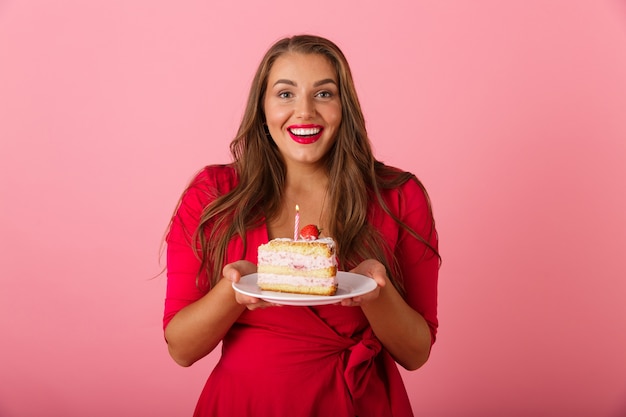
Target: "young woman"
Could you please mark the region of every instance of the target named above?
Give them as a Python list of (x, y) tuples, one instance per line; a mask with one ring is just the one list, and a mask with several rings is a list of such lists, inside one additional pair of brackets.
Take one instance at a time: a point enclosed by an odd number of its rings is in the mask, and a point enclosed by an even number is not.
[[(413, 416), (396, 363), (411, 371), (426, 363), (437, 331), (437, 279), (440, 259), (431, 207), (425, 189), (413, 174), (383, 164), (374, 158), (348, 63), (339, 48), (326, 38), (304, 35), (280, 40), (268, 50), (255, 74), (240, 129), (231, 144), (232, 164), (208, 166), (201, 170), (184, 192), (170, 226), (167, 240), (167, 266), (168, 280), (164, 320), (165, 335), (172, 358), (182, 366), (190, 366), (222, 343), (222, 355), (200, 396), (195, 416), (261, 417), (302, 416)], [(372, 292), (327, 306), (279, 306), (235, 292), (231, 285), (245, 275), (256, 272), (257, 246), (277, 237), (293, 237), (294, 205), (299, 204), (302, 225), (315, 224), (336, 240), (340, 269), (368, 276), (378, 284)]]

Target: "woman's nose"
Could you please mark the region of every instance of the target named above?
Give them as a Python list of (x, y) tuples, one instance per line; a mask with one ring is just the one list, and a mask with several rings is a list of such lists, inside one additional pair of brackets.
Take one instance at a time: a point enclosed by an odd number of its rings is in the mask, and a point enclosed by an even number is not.
[(298, 101), (296, 109), (296, 116), (303, 119), (308, 119), (313, 117), (315, 113), (315, 106), (312, 99), (308, 98), (303, 98)]

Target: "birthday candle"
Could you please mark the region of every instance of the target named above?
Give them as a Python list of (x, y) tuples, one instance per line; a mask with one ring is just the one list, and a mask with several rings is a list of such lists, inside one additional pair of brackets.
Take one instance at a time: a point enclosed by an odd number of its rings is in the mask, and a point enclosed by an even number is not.
[(296, 210), (295, 218), (294, 233), (294, 241), (298, 239), (299, 231), (299, 224), (300, 220), (299, 207), (297, 204), (295, 208)]

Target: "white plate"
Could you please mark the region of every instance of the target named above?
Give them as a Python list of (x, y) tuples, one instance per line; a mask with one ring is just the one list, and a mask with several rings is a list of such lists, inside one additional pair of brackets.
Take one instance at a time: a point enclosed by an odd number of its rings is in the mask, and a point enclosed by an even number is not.
[(375, 289), (377, 285), (373, 279), (362, 275), (353, 273), (341, 271), (337, 273), (338, 287), (336, 294), (332, 296), (311, 295), (269, 291), (261, 291), (257, 284), (257, 274), (255, 273), (241, 277), (240, 282), (231, 284), (237, 292), (250, 296), (262, 299), (268, 302), (284, 305), (301, 306), (308, 306), (325, 305), (338, 303), (343, 299), (365, 294)]

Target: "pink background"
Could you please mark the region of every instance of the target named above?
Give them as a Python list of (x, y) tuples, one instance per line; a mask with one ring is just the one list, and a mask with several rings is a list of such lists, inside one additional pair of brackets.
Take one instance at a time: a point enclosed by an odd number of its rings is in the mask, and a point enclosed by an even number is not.
[(298, 4), (284, 0), (177, 2), (157, 0), (22, 1), (0, 0), (0, 416), (5, 417), (189, 416), (202, 386), (217, 357), (216, 352), (188, 369), (177, 367), (167, 353), (160, 329), (165, 277), (150, 278), (161, 271), (160, 243), (170, 215), (185, 184), (203, 164), (229, 161), (226, 148), (237, 127), (253, 72), (266, 48), (281, 36), (308, 31), (332, 38), (343, 48), (351, 63), (378, 158), (416, 173), (425, 183), (433, 199), (444, 259), (440, 282), (440, 334), (429, 363), (416, 373), (403, 372), (416, 413), (428, 417), (469, 416), (625, 416), (626, 407), (626, 4), (618, 0), (444, 1), (390, 0), (374, 6), (366, 2), (327, 0)]

